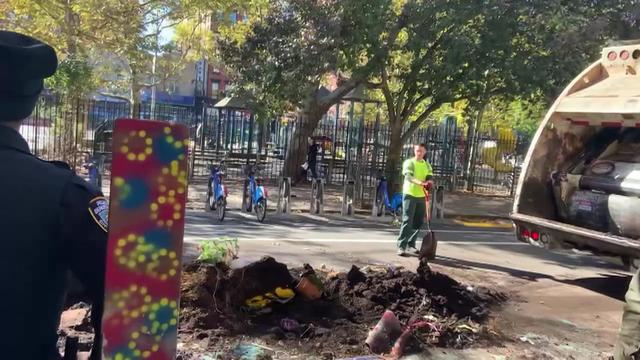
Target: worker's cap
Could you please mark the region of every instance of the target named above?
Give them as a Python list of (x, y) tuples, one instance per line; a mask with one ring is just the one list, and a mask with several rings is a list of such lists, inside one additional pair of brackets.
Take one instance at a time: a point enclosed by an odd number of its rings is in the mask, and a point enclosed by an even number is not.
[(55, 50), (50, 46), (34, 38), (18, 33), (7, 31), (0, 31), (0, 121), (15, 121), (27, 118), (33, 110), (43, 87), (43, 79), (52, 76), (56, 71), (58, 62)]

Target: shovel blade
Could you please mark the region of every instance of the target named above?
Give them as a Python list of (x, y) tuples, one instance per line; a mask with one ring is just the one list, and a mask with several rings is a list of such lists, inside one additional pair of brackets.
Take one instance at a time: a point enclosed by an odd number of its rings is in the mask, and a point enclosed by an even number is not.
[(435, 233), (431, 230), (427, 230), (424, 235), (422, 241), (419, 253), (419, 258), (422, 259), (433, 260), (436, 258), (437, 242), (435, 237)]

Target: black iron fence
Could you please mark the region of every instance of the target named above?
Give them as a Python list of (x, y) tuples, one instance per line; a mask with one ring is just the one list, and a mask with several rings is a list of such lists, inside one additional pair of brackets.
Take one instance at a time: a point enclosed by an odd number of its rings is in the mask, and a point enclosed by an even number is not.
[[(150, 103), (142, 103), (132, 108), (127, 101), (80, 100), (51, 95), (42, 97), (33, 115), (24, 122), (21, 131), (35, 154), (41, 158), (65, 160), (80, 170), (82, 164), (94, 156), (104, 156), (105, 172), (109, 171), (112, 133), (115, 119), (127, 117), (162, 120), (187, 125), (190, 133), (190, 168), (193, 176), (206, 176), (210, 164), (225, 161), (228, 177), (242, 178), (242, 166), (249, 161), (258, 161), (262, 177), (275, 180), (282, 174), (285, 156), (291, 143), (296, 121), (256, 122), (248, 112), (244, 111), (158, 104), (152, 109)], [(427, 147), (427, 158), (433, 166), (438, 182), (450, 189), (506, 195), (512, 195), (520, 165), (527, 147), (526, 141), (510, 132), (485, 129), (479, 132), (475, 140), (451, 118), (436, 125), (420, 128), (403, 144), (402, 153), (403, 159), (411, 156), (413, 143), (425, 143)], [(352, 179), (356, 184), (356, 198), (366, 198), (382, 173), (388, 158), (391, 129), (378, 121), (368, 122), (347, 117), (336, 119), (323, 119), (314, 132), (313, 139), (320, 147), (318, 158), (318, 170), (328, 183), (340, 184)]]

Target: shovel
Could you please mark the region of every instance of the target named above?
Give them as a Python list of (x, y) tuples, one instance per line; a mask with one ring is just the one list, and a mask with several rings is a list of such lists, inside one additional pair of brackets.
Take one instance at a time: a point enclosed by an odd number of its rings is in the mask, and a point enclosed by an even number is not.
[(425, 203), (426, 207), (425, 218), (426, 230), (422, 240), (421, 246), (418, 254), (419, 259), (434, 260), (436, 256), (437, 242), (435, 235), (431, 228), (431, 215), (430, 198), (430, 194), (427, 188), (425, 186), (424, 190), (425, 194)]

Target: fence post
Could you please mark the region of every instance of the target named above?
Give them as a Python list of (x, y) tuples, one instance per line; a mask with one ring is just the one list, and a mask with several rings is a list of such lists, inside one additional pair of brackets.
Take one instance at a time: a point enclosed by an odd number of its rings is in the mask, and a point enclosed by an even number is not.
[(341, 212), (341, 216), (353, 216), (353, 199), (355, 184), (354, 180), (347, 180), (345, 183), (343, 192)]
[(279, 177), (279, 187), (277, 207), (277, 213), (282, 214), (290, 214), (291, 210), (291, 177)]
[(431, 199), (431, 203), (430, 205), (431, 209), (432, 219), (439, 220), (444, 219), (445, 209), (444, 201), (445, 193), (445, 186), (439, 185), (434, 189)]

